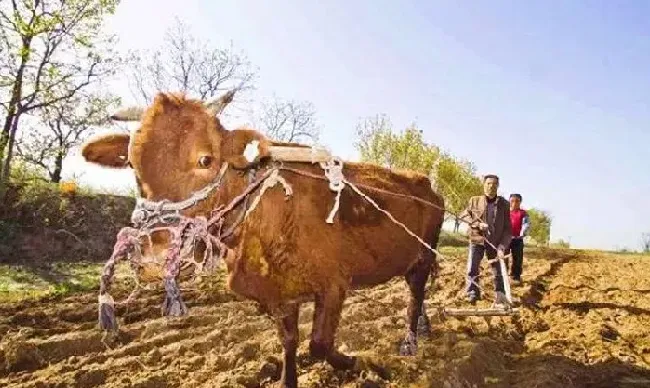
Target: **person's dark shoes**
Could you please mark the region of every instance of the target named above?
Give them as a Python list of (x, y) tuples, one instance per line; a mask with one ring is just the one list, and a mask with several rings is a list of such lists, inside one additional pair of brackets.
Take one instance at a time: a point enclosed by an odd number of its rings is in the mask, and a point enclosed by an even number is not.
[(521, 277), (512, 277), (512, 283), (517, 286), (519, 286), (522, 284), (522, 280)]
[(473, 294), (468, 297), (468, 301), (471, 305), (475, 305), (480, 298), (476, 295)]

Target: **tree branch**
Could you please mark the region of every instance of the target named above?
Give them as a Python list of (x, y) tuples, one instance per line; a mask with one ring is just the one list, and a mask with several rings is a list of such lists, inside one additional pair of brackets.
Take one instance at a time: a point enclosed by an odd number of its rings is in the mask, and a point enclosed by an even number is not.
[(166, 31), (163, 46), (150, 53), (142, 51), (137, 52), (131, 56), (130, 86), (137, 99), (144, 98), (148, 103), (151, 99), (152, 94), (159, 91), (168, 91), (179, 90), (204, 100), (215, 96), (226, 88), (231, 89), (233, 84), (240, 84), (236, 88), (243, 90), (252, 88), (254, 73), (250, 68), (248, 61), (241, 55), (235, 54), (232, 49), (213, 48), (206, 44), (198, 41), (190, 34), (189, 28), (177, 19), (175, 25)]

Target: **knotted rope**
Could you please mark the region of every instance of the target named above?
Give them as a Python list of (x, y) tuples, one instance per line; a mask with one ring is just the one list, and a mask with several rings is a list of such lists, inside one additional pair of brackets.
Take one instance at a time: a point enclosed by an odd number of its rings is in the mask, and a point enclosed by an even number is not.
[[(171, 236), (169, 247), (164, 262), (164, 284), (166, 295), (162, 308), (163, 315), (179, 316), (187, 313), (187, 308), (181, 297), (176, 280), (180, 272), (181, 262), (188, 261), (195, 267), (195, 276), (206, 271), (213, 271), (216, 267), (216, 262), (227, 254), (229, 248), (221, 241), (233, 233), (234, 229), (257, 207), (262, 196), (266, 191), (279, 183), (283, 186), (286, 199), (293, 194), (292, 188), (283, 177), (279, 176), (279, 170), (286, 170), (306, 176), (329, 180), (329, 190), (336, 192), (335, 203), (325, 223), (331, 224), (339, 208), (341, 193), (346, 184), (355, 192), (435, 255), (444, 259), (444, 256), (386, 210), (381, 208), (373, 199), (364, 193), (354, 184), (346, 179), (343, 174), (343, 162), (339, 159), (333, 158), (328, 161), (319, 163), (324, 172), (325, 178), (307, 172), (277, 165), (271, 168), (258, 180), (250, 184), (243, 193), (236, 197), (227, 205), (216, 210), (214, 215), (209, 219), (202, 217), (191, 218), (180, 215), (180, 211), (195, 205), (200, 201), (206, 199), (211, 191), (219, 188), (227, 167), (224, 163), (217, 180), (181, 202), (172, 203), (168, 201), (152, 202), (139, 200), (132, 214), (132, 222), (140, 228), (125, 227), (118, 233), (113, 252), (103, 269), (100, 284), (99, 307), (99, 319), (100, 327), (105, 330), (117, 330), (117, 323), (115, 317), (115, 302), (109, 291), (114, 276), (115, 266), (120, 260), (129, 259), (132, 271), (143, 265), (141, 250), (141, 239), (145, 237), (151, 242), (151, 233), (161, 230), (167, 230)], [(249, 209), (244, 209), (242, 217), (224, 233), (221, 229), (227, 214), (248, 198), (250, 194), (261, 186), (260, 194), (256, 196)], [(391, 195), (409, 198), (448, 212), (444, 208), (417, 197), (390, 192), (377, 188), (370, 188)], [(202, 263), (195, 262), (193, 254), (197, 241), (203, 241), (206, 249)], [(215, 225), (218, 229), (217, 236), (213, 235), (210, 231)], [(218, 247), (218, 257), (213, 254), (213, 246)], [(137, 290), (128, 297), (127, 303), (136, 295)], [(167, 224), (162, 227), (152, 227), (158, 223)]]
[[(132, 227), (124, 227), (118, 233), (112, 256), (104, 266), (100, 281), (99, 310), (99, 320), (101, 328), (107, 330), (117, 329), (117, 324), (115, 318), (115, 301), (109, 292), (113, 282), (116, 264), (125, 259), (129, 261), (133, 276), (138, 281), (137, 271), (151, 261), (143, 261), (141, 240), (145, 238), (151, 242), (151, 234), (158, 231), (167, 231), (170, 235), (169, 246), (163, 264), (163, 275), (166, 294), (162, 314), (176, 316), (183, 315), (188, 311), (180, 296), (180, 291), (176, 282), (183, 262), (190, 263), (194, 268), (194, 277), (203, 273), (214, 271), (218, 260), (226, 253), (227, 248), (218, 238), (210, 234), (208, 230), (210, 226), (204, 217), (191, 218), (181, 216), (179, 226), (167, 226), (150, 229), (136, 229)], [(196, 244), (200, 241), (204, 243), (205, 250), (202, 262), (196, 262), (193, 254)], [(128, 304), (137, 294), (137, 289), (127, 299)], [(220, 254), (215, 256), (212, 248), (216, 246)]]
[(246, 210), (245, 217), (247, 217), (251, 212), (255, 210), (262, 196), (266, 191), (268, 189), (273, 187), (279, 183), (283, 186), (285, 193), (285, 201), (294, 193), (291, 187), (288, 183), (283, 177), (279, 176), (279, 170), (274, 169), (267, 179), (265, 179), (260, 190), (259, 195), (255, 197), (248, 210)]
[(332, 224), (335, 215), (338, 211), (340, 204), (340, 199), (341, 193), (347, 182), (343, 174), (343, 163), (338, 159), (332, 159), (326, 163), (321, 162), (320, 165), (324, 172), (326, 177), (329, 181), (329, 189), (336, 192), (335, 203), (326, 221), (327, 223)]

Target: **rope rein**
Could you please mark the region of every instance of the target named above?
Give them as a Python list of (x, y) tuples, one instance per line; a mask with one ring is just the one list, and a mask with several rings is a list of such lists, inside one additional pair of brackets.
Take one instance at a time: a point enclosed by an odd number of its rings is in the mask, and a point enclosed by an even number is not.
[(407, 228), (408, 227), (401, 222), (394, 218), (392, 214), (379, 206), (371, 197), (361, 191), (357, 186), (346, 179), (343, 174), (343, 162), (337, 162), (321, 163), (321, 167), (325, 170), (325, 175), (330, 181), (330, 190), (337, 192), (334, 206), (326, 222), (333, 223), (333, 218), (339, 207), (340, 195), (346, 184), (356, 193), (372, 205), (377, 210), (388, 216), (391, 221), (402, 228), (406, 233), (415, 238), (424, 246), (437, 256), (444, 257), (439, 252), (417, 235)]
[[(281, 167), (282, 170), (293, 172), (300, 175), (317, 179), (324, 180), (331, 179), (330, 176), (335, 177), (337, 185), (341, 180), (344, 184), (348, 184), (353, 190), (370, 202), (373, 206), (378, 207), (370, 197), (360, 191), (357, 187), (361, 187), (367, 190), (378, 192), (387, 195), (409, 199), (437, 209), (452, 215), (460, 221), (470, 226), (481, 221), (474, 217), (473, 221), (468, 221), (456, 213), (443, 207), (418, 197), (411, 195), (391, 192), (380, 188), (362, 184), (353, 184), (344, 178), (342, 172), (342, 166), (334, 166), (328, 163), (321, 163), (321, 167), (326, 170), (326, 177), (319, 176), (308, 172), (297, 169), (285, 167)], [(343, 187), (334, 191), (338, 191), (335, 205), (332, 213), (335, 213), (338, 208), (338, 198)], [(496, 251), (499, 249), (492, 243), (485, 238), (485, 242)], [(333, 173), (328, 172), (333, 168), (341, 169)], [(378, 208), (379, 211), (386, 212), (382, 209)], [(334, 217), (331, 213), (329, 217)]]
[[(360, 190), (358, 186), (392, 196), (410, 199), (452, 214), (469, 225), (473, 224), (465, 220), (443, 207), (415, 196), (391, 192), (383, 189), (361, 184), (355, 184), (347, 180), (343, 174), (343, 164), (339, 159), (334, 159), (324, 163), (321, 161), (320, 166), (325, 172), (325, 177), (319, 176), (302, 170), (285, 167), (280, 167), (281, 170), (288, 171), (304, 176), (322, 180), (330, 180), (329, 189), (336, 192), (335, 203), (326, 222), (332, 224), (334, 216), (339, 208), (340, 195), (345, 185), (347, 185), (356, 193), (372, 205), (377, 210), (384, 214), (395, 224), (400, 227), (408, 234), (413, 237), (422, 245), (442, 260), (448, 260), (447, 258), (416, 234), (409, 229), (406, 225), (399, 221), (389, 212), (381, 207), (370, 197)], [(466, 275), (466, 280), (476, 286), (483, 292), (483, 288), (475, 280)], [(489, 240), (485, 240), (493, 249), (498, 250)]]

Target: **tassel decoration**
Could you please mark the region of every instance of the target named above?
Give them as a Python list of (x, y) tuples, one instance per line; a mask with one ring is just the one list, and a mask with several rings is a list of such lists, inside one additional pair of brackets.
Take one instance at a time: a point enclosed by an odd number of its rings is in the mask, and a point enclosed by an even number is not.
[(166, 293), (165, 299), (163, 303), (162, 310), (162, 316), (181, 316), (187, 314), (188, 310), (180, 295), (180, 290), (177, 285), (175, 279), (171, 278), (165, 278), (164, 285)]
[(99, 296), (99, 325), (102, 330), (112, 331), (116, 331), (118, 327), (115, 315), (115, 305), (113, 297), (109, 293), (104, 293)]

